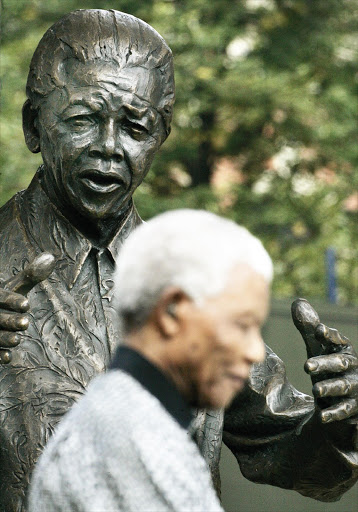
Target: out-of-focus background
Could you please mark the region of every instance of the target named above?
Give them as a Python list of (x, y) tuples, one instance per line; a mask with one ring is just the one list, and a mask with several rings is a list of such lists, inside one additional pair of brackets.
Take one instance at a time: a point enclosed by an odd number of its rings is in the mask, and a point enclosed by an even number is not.
[[(0, 141), (0, 206), (17, 191), (27, 186), (41, 160), (41, 156), (30, 154), (24, 143), (21, 124), (21, 108), (25, 98), (25, 84), (30, 59), (39, 40), (47, 28), (65, 13), (78, 8), (113, 8), (136, 15), (151, 24), (166, 40), (174, 53), (177, 95), (172, 132), (154, 162), (150, 173), (136, 194), (136, 204), (144, 220), (164, 210), (181, 207), (203, 208), (233, 219), (246, 226), (262, 239), (275, 263), (274, 297), (276, 301), (267, 331), (268, 342), (287, 361), (290, 379), (305, 392), (310, 390), (302, 369), (305, 357), (304, 348), (292, 329), (289, 317), (289, 298), (303, 296), (317, 304), (326, 323), (335, 323), (357, 341), (358, 262), (358, 0), (14, 0), (2, 0), (1, 25), (2, 31), (1, 68), (2, 83)], [(230, 454), (223, 455), (224, 504), (230, 512), (292, 511), (333, 511), (356, 512), (358, 496), (355, 488), (339, 504), (325, 505), (282, 491), (261, 486), (240, 487), (235, 483), (240, 474), (237, 465), (231, 466)]]
[(148, 177), (135, 195), (140, 214), (146, 219), (161, 211), (179, 207), (205, 208), (231, 218), (245, 225), (263, 240), (275, 262), (274, 295), (282, 297), (296, 295), (323, 298), (327, 295), (326, 252), (331, 247), (335, 252), (337, 283), (336, 296), (340, 304), (358, 303), (358, 150), (357, 137), (358, 113), (358, 0), (160, 0), (2, 0), (2, 39), (1, 64), (2, 84), (0, 205), (28, 183), (42, 158), (27, 151), (23, 140), (20, 111), (25, 98), (25, 83), (31, 56), (44, 31), (64, 13), (79, 8), (115, 8), (138, 16), (156, 28), (172, 48), (175, 60), (177, 96), (172, 132), (155, 161)]

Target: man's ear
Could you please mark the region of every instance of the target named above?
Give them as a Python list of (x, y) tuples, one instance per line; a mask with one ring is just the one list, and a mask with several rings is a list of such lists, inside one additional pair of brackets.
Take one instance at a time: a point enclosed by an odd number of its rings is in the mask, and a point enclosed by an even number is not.
[(34, 109), (29, 99), (24, 103), (22, 111), (23, 127), (26, 145), (31, 152), (36, 153), (40, 152), (40, 140), (39, 133), (36, 127), (36, 121), (38, 114), (36, 109)]
[(179, 288), (175, 287), (169, 287), (162, 294), (154, 310), (154, 320), (157, 327), (161, 333), (166, 339), (176, 335), (179, 332), (183, 325), (183, 315), (185, 315), (186, 305), (192, 302), (190, 298)]

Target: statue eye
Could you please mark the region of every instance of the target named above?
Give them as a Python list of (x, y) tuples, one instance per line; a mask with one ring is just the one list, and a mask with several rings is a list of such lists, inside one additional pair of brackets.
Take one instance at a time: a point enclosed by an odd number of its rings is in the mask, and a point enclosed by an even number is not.
[(127, 120), (125, 123), (125, 128), (128, 133), (134, 138), (139, 138), (147, 134), (148, 132), (147, 128), (141, 124), (137, 123)]
[(84, 129), (89, 128), (95, 124), (96, 124), (94, 118), (88, 115), (78, 115), (72, 117), (68, 119), (68, 121), (72, 127), (80, 129), (82, 128)]

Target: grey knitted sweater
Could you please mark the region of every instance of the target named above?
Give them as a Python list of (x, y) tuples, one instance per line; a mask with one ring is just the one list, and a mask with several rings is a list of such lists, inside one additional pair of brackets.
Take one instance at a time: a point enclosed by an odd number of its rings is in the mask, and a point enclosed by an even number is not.
[(91, 384), (85, 397), (65, 416), (56, 433), (49, 442), (34, 472), (29, 500), (29, 512), (218, 512), (223, 512), (212, 485), (209, 471), (197, 447), (185, 429), (181, 427), (156, 398), (131, 376), (119, 369), (96, 378)]

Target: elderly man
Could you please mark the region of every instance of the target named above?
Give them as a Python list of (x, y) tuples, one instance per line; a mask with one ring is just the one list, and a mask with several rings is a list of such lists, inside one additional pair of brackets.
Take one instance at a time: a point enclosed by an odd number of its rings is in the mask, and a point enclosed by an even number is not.
[[(31, 290), (27, 299), (4, 289), (0, 290), (0, 353), (3, 364), (0, 370), (0, 511), (25, 511), (25, 496), (32, 468), (61, 417), (84, 392), (93, 377), (107, 369), (121, 337), (111, 299), (115, 259), (124, 240), (141, 221), (132, 203), (132, 194), (148, 171), (154, 155), (169, 133), (174, 95), (172, 55), (164, 40), (147, 24), (131, 16), (116, 11), (80, 10), (66, 15), (46, 32), (32, 59), (27, 87), (28, 98), (23, 109), (23, 121), (26, 143), (31, 151), (42, 153), (43, 163), (27, 190), (19, 193), (0, 210), (0, 283), (6, 283), (41, 252), (54, 253), (57, 265), (51, 276)], [(221, 436), (237, 458), (243, 472), (250, 479), (296, 490), (306, 495), (324, 500), (335, 500), (357, 480), (358, 458), (353, 440), (357, 427), (351, 419), (358, 411), (357, 358), (349, 344), (339, 354), (335, 349), (323, 350), (314, 330), (318, 319), (306, 315), (306, 320), (298, 323), (309, 347), (309, 356), (319, 357), (306, 365), (315, 382), (315, 400), (298, 392), (287, 383), (282, 361), (268, 349), (266, 361), (253, 369), (248, 386), (223, 417), (221, 412), (202, 411), (198, 415), (197, 442), (209, 465), (217, 485)], [(323, 331), (323, 342), (332, 338), (332, 331)], [(23, 313), (31, 305), (28, 317)]]
[(35, 470), (30, 499), (30, 512), (93, 512), (104, 511), (143, 512), (147, 511), (198, 512), (222, 510), (210, 480), (210, 473), (187, 431), (191, 421), (191, 407), (219, 409), (227, 406), (242, 388), (249, 375), (251, 364), (263, 361), (265, 350), (260, 331), (267, 314), (272, 267), (270, 259), (260, 242), (244, 229), (231, 222), (202, 211), (180, 210), (164, 214), (137, 229), (125, 243), (119, 256), (115, 278), (116, 302), (124, 332), (124, 346), (120, 347), (111, 370), (106, 375), (97, 377), (86, 395), (66, 416), (48, 445)]

